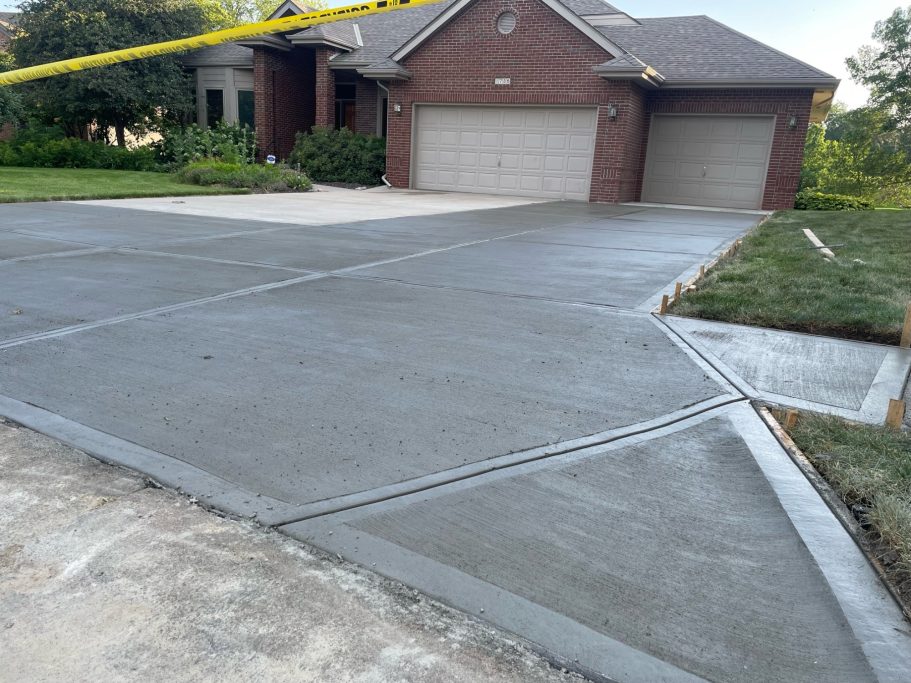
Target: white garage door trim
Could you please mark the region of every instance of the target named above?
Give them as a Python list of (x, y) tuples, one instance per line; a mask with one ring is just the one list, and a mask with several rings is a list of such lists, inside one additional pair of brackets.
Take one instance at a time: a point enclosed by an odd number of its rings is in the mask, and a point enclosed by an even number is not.
[(642, 201), (647, 202), (747, 209), (761, 209), (775, 129), (775, 116), (725, 115), (654, 114), (651, 122), (644, 175)]
[(418, 104), (413, 108), (411, 182), (416, 189), (498, 194), (587, 201), (589, 197), (597, 126), (597, 107), (511, 106), (461, 104), (457, 105)]

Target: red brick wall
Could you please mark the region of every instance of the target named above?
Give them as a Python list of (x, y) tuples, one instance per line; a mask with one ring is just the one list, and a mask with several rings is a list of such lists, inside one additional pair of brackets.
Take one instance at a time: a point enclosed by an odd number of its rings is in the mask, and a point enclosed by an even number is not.
[[(812, 99), (811, 90), (671, 90), (645, 91), (628, 82), (606, 81), (594, 75), (590, 69), (610, 56), (536, 0), (480, 0), (419, 48), (403, 64), (414, 75), (410, 81), (390, 85), (387, 178), (396, 186), (407, 187), (410, 181), (411, 129), (415, 103), (434, 103), (599, 105), (598, 127), (591, 187), (591, 200), (603, 202), (635, 201), (640, 199), (650, 117), (654, 113), (776, 114), (776, 127), (764, 198), (763, 209), (791, 208), (797, 187)], [(496, 17), (507, 8), (517, 13), (517, 28), (505, 37), (495, 29)], [(612, 121), (607, 118), (606, 103), (619, 105), (619, 117)], [(509, 76), (513, 83), (506, 87), (493, 86), (494, 77)], [(789, 130), (786, 123), (793, 113), (799, 122), (796, 130)], [(391, 111), (393, 104), (402, 105), (399, 115)]]
[(315, 112), (315, 125), (334, 128), (335, 124), (335, 75), (329, 67), (329, 59), (337, 53), (334, 49), (322, 47), (315, 48), (316, 70)]
[[(762, 208), (768, 210), (793, 208), (795, 195), (798, 189), (804, 149), (814, 91), (801, 89), (737, 90), (682, 90), (659, 90), (648, 93), (646, 101), (647, 116), (642, 129), (641, 161), (636, 194), (641, 192), (650, 115), (655, 113), (718, 114), (764, 114), (777, 116)], [(788, 122), (792, 115), (798, 120), (795, 130), (788, 129)]]
[(255, 116), (258, 144), (261, 155), (274, 154), (280, 158), (286, 158), (291, 152), (297, 132), (309, 130), (314, 124), (315, 117), (314, 104), (315, 82), (314, 75), (314, 55), (312, 50), (297, 48), (289, 52), (284, 52), (258, 47), (254, 49), (254, 66)]
[(361, 134), (374, 135), (377, 133), (377, 82), (362, 78), (358, 78), (356, 82), (356, 131)]
[[(412, 74), (411, 81), (391, 83), (389, 105), (401, 104), (401, 114), (389, 112), (387, 158), (388, 179), (396, 186), (407, 187), (410, 179), (411, 128), (414, 103), (441, 103), (591, 105), (607, 104), (616, 97), (629, 96), (629, 86), (624, 83), (609, 83), (593, 74), (592, 67), (609, 59), (610, 55), (537, 0), (479, 0), (425, 43), (402, 63)], [(607, 166), (627, 143), (621, 137), (599, 135), (596, 146), (591, 199), (598, 201), (618, 201), (618, 180), (607, 171)], [(513, 32), (504, 36), (496, 30), (496, 17), (508, 8), (517, 15), (517, 25)], [(493, 86), (495, 77), (511, 77), (511, 86)], [(599, 129), (604, 130), (606, 113), (602, 110), (599, 115)]]

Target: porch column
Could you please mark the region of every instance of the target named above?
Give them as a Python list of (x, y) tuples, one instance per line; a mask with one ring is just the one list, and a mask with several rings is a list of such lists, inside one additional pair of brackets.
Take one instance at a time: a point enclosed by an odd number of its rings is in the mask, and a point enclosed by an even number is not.
[(335, 128), (335, 76), (329, 65), (329, 59), (336, 54), (335, 50), (324, 47), (316, 47), (315, 52), (316, 63), (315, 76), (316, 85), (315, 90), (315, 125), (330, 128)]

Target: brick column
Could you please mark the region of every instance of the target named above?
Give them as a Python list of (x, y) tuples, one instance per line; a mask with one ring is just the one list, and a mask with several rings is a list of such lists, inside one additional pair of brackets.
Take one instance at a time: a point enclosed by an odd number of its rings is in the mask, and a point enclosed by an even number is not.
[(329, 59), (336, 54), (335, 50), (318, 46), (315, 50), (315, 125), (331, 128), (335, 127), (335, 75), (329, 67)]
[(314, 123), (314, 69), (312, 52), (306, 49), (296, 49), (289, 52), (282, 52), (265, 48), (254, 48), (255, 124), (260, 155), (274, 154), (283, 159), (289, 155), (293, 147), (296, 134), (301, 131), (309, 131)]

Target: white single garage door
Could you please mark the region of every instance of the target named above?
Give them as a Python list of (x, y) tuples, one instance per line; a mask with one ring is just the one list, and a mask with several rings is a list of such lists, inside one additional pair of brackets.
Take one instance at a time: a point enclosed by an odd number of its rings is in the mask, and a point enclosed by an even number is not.
[(774, 117), (701, 116), (654, 115), (650, 129), (642, 201), (651, 202), (752, 209), (760, 209), (770, 153), (774, 128)]
[(416, 108), (415, 143), (413, 170), (414, 186), (421, 189), (516, 195), (561, 199), (587, 200), (589, 196), (597, 117), (597, 108), (559, 108), (420, 105)]

